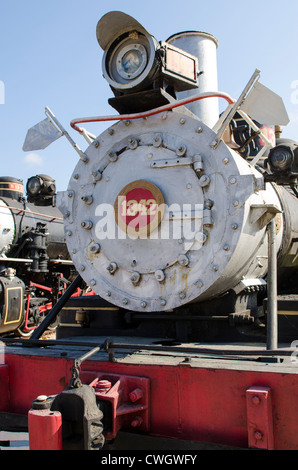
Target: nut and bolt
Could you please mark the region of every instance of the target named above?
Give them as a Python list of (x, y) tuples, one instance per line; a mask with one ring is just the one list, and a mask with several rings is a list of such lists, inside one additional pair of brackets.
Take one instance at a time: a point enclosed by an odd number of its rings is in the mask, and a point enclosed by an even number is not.
[(137, 139), (135, 138), (130, 138), (129, 141), (129, 148), (133, 150), (134, 150), (138, 147), (138, 143), (139, 144)]
[(101, 180), (102, 178), (102, 173), (98, 170), (94, 170), (93, 172), (92, 170), (92, 175), (94, 179), (95, 182), (97, 182)]
[(161, 147), (163, 142), (163, 141), (162, 137), (157, 135), (157, 137), (156, 135), (153, 139), (153, 146), (156, 148)]
[(112, 383), (110, 381), (106, 380), (99, 380), (95, 386), (96, 392), (102, 393), (106, 393), (111, 389), (112, 385)]
[(135, 402), (139, 400), (143, 397), (143, 393), (142, 389), (138, 388), (137, 388), (130, 392), (129, 395), (130, 401), (134, 403)]
[(96, 243), (92, 243), (94, 244), (90, 245), (89, 250), (91, 253), (95, 254), (99, 253), (101, 248), (100, 244)]
[(112, 262), (108, 265), (107, 270), (108, 270), (110, 274), (114, 274), (118, 268), (117, 263), (113, 262)]
[(81, 200), (84, 202), (88, 205), (91, 205), (93, 202), (93, 198), (90, 194), (89, 196), (83, 196), (82, 195)]
[(140, 427), (143, 423), (143, 419), (140, 417), (136, 417), (131, 423), (131, 425), (133, 428)]
[(158, 282), (160, 282), (164, 281), (165, 277), (165, 273), (163, 272), (164, 271), (160, 269), (156, 271), (155, 274), (155, 278), (156, 278)]
[(180, 157), (186, 156), (185, 155), (187, 151), (187, 149), (186, 145), (182, 144), (177, 148), (176, 153), (176, 155)]
[(205, 187), (209, 185), (211, 181), (208, 175), (203, 175), (199, 180), (199, 185), (204, 188)]
[(254, 434), (255, 439), (259, 441), (263, 439), (263, 435), (262, 432), (258, 431), (255, 431)]
[(141, 276), (139, 272), (135, 271), (134, 271), (131, 276), (131, 282), (135, 285), (137, 285), (140, 281)]
[(256, 396), (252, 397), (252, 404), (256, 406), (260, 404), (261, 402), (261, 400), (259, 396)]
[(185, 255), (180, 255), (178, 258), (178, 262), (181, 266), (185, 266), (185, 267), (189, 265), (189, 258)]
[(117, 152), (111, 152), (113, 151), (109, 152), (108, 156), (109, 156), (110, 161), (115, 162), (117, 161), (118, 157), (116, 153)]
[(92, 221), (88, 220), (84, 221), (81, 222), (81, 227), (87, 230), (92, 230), (90, 229), (94, 226), (93, 225)]

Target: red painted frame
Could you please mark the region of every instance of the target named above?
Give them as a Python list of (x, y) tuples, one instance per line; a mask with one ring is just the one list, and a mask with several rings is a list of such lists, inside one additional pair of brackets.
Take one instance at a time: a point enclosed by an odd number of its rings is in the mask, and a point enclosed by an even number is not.
[[(92, 361), (83, 362), (81, 373), (83, 381), (89, 384), (103, 373), (107, 377), (116, 375), (135, 376), (137, 388), (142, 388), (137, 380), (142, 377), (148, 379), (150, 391), (150, 426), (149, 435), (240, 447), (272, 448), (278, 450), (298, 450), (298, 374), (253, 371), (241, 370), (241, 365), (237, 370), (198, 368), (182, 365), (138, 365)], [(50, 395), (59, 393), (67, 387), (70, 381), (73, 360), (63, 357), (59, 358), (11, 354), (5, 353), (5, 365), (0, 367), (0, 411), (27, 414), (31, 407), (32, 402), (39, 394)], [(248, 401), (256, 395), (258, 389), (261, 395), (268, 391), (271, 400), (262, 413), (258, 412), (259, 426), (263, 426), (267, 434), (265, 441), (262, 432), (252, 435), (258, 439), (251, 438), (251, 421), (254, 417)], [(130, 426), (123, 428), (136, 432), (138, 428), (132, 426), (130, 421)]]

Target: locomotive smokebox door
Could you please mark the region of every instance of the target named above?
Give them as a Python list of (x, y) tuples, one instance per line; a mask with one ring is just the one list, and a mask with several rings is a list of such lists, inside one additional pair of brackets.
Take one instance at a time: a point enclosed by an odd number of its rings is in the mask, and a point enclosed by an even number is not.
[(266, 261), (261, 267), (256, 256), (267, 257), (266, 227), (261, 227), (258, 220), (252, 217), (253, 208), (268, 204), (280, 206), (277, 195), (270, 186), (265, 192), (263, 176), (234, 151), (223, 144), (214, 149), (210, 144), (214, 141), (215, 133), (198, 119), (185, 114), (181, 111), (165, 113), (145, 119), (118, 122), (103, 133), (86, 150), (88, 162), (79, 161), (70, 180), (67, 192), (58, 193), (57, 203), (65, 217), (65, 231), (68, 248), (75, 265), (87, 284), (101, 297), (117, 306), (136, 311), (162, 311), (183, 306), (188, 303), (215, 297), (240, 283), (250, 267), (249, 276), (260, 278), (267, 272)]

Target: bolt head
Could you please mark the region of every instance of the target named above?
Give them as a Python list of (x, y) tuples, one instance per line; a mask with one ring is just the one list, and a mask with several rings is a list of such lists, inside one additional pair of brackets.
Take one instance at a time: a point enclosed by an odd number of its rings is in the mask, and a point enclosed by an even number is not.
[(255, 439), (259, 441), (263, 439), (263, 435), (262, 432), (258, 431), (255, 431), (254, 435)]
[(261, 403), (261, 399), (257, 396), (253, 396), (255, 397), (252, 397), (252, 401), (253, 405), (257, 406), (258, 405)]

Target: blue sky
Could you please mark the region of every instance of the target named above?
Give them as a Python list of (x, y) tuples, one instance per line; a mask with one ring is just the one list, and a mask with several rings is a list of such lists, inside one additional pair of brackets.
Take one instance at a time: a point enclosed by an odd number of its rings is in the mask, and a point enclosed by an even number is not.
[[(217, 0), (152, 1), (128, 0), (124, 1), (76, 0), (53, 0), (49, 1), (33, 0), (1, 0), (0, 19), (0, 142), (1, 176), (16, 176), (26, 182), (29, 177), (38, 173), (48, 174), (56, 180), (58, 190), (65, 190), (78, 157), (65, 138), (60, 139), (45, 150), (28, 154), (23, 152), (22, 147), (28, 129), (44, 118), (44, 108), (48, 105), (84, 151), (87, 146), (85, 140), (69, 127), (70, 120), (77, 117), (111, 114), (116, 112), (108, 106), (107, 99), (113, 95), (101, 74), (101, 61), (103, 53), (96, 40), (96, 25), (101, 16), (112, 10), (120, 10), (135, 17), (157, 40), (165, 40), (172, 34), (187, 30), (207, 31), (219, 39), (218, 55), (219, 89), (237, 98), (255, 69), (261, 69), (261, 82), (282, 97), (292, 121), (284, 131), (284, 135), (298, 141), (298, 30), (297, 26), (298, 10), (298, 0), (252, 0), (248, 2), (232, 0), (221, 1)], [(105, 125), (87, 126), (94, 134), (100, 134)]]

